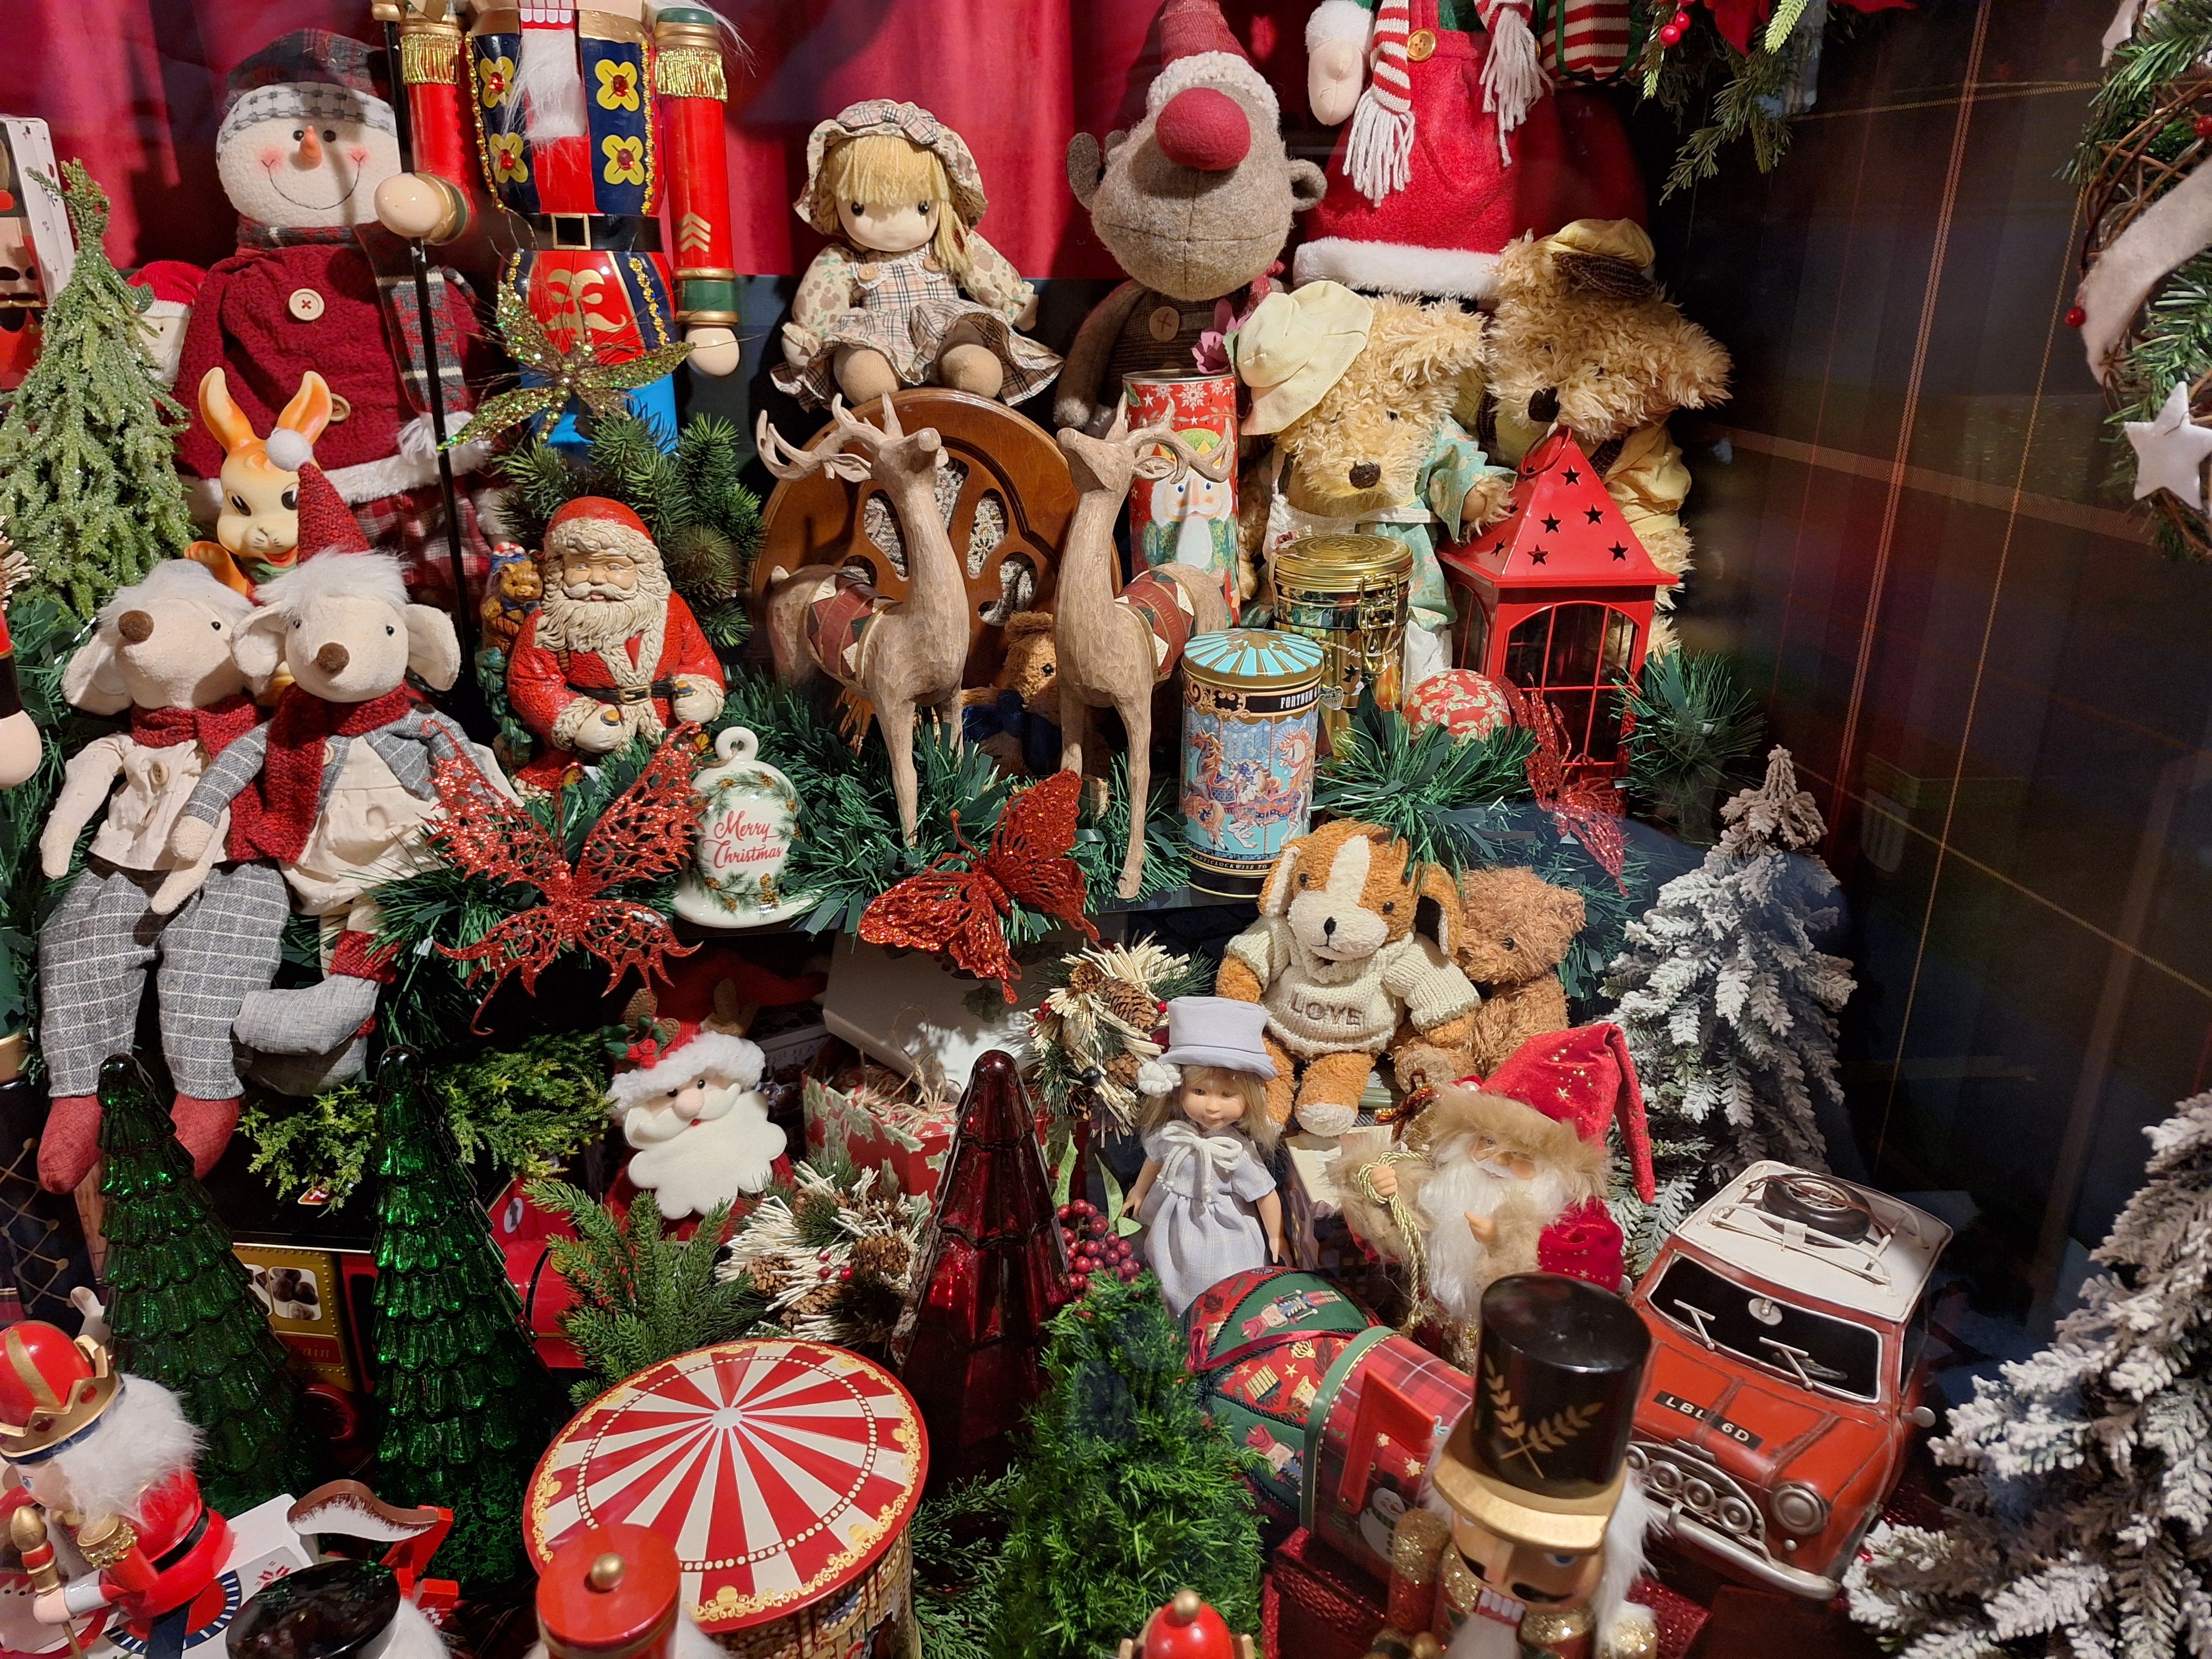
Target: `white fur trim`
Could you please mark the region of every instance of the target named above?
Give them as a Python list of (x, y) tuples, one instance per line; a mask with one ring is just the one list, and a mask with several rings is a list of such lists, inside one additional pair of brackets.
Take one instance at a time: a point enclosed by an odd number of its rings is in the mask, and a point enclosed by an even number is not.
[(185, 1418), (176, 1396), (163, 1386), (142, 1376), (125, 1375), (119, 1393), (88, 1435), (51, 1461), (68, 1483), (76, 1509), (84, 1515), (120, 1514), (135, 1517), (134, 1505), (153, 1486), (194, 1462), (203, 1442), (199, 1432)]
[(252, 610), (252, 602), (224, 585), (204, 566), (191, 560), (177, 559), (160, 562), (138, 582), (117, 590), (98, 611), (96, 621), (106, 627), (129, 610), (150, 606), (166, 599), (179, 599), (207, 605), (231, 622), (240, 620)]
[(1303, 243), (1293, 258), (1293, 286), (1326, 278), (1358, 289), (1400, 295), (1450, 296), (1486, 301), (1494, 289), (1498, 254), (1368, 241), (1332, 237)]
[(611, 1107), (617, 1109), (643, 1104), (650, 1096), (664, 1093), (703, 1074), (713, 1074), (748, 1091), (757, 1085), (764, 1067), (764, 1056), (757, 1045), (746, 1039), (725, 1033), (703, 1031), (648, 1066), (616, 1074), (610, 1082), (608, 1094)]
[(1210, 86), (1224, 89), (1231, 88), (1258, 101), (1270, 120), (1279, 120), (1279, 108), (1274, 92), (1254, 65), (1241, 54), (1213, 51), (1178, 58), (1164, 64), (1147, 90), (1146, 115), (1155, 115), (1174, 94), (1194, 87)]
[(1136, 1089), (1139, 1095), (1147, 1097), (1163, 1097), (1180, 1088), (1182, 1078), (1180, 1067), (1158, 1059), (1141, 1061), (1136, 1078)]
[(332, 553), (316, 557), (257, 586), (257, 597), (264, 606), (296, 612), (316, 599), (332, 596), (375, 598), (403, 613), (409, 601), (398, 561), (392, 556), (374, 553)]
[(1318, 46), (1329, 40), (1349, 40), (1365, 51), (1372, 34), (1374, 14), (1352, 0), (1322, 0), (1309, 17), (1305, 32), (1305, 43), (1310, 52)]
[(1649, 1619), (1649, 1610), (1628, 1599), (1629, 1588), (1645, 1565), (1645, 1539), (1655, 1528), (1664, 1526), (1669, 1512), (1649, 1499), (1637, 1474), (1631, 1470), (1607, 1528), (1600, 1582), (1591, 1605), (1595, 1620), (1601, 1637), (1613, 1632), (1620, 1624), (1639, 1614)]
[(264, 451), (270, 463), (282, 470), (296, 472), (313, 457), (313, 445), (305, 434), (288, 428), (278, 427), (270, 432), (264, 443)]
[(449, 1659), (449, 1651), (439, 1632), (423, 1612), (412, 1601), (402, 1597), (392, 1622), (390, 1637), (382, 1650), (382, 1659)]
[[(439, 481), (434, 445), (428, 453), (417, 456), (399, 453), (376, 461), (325, 471), (325, 475), (343, 502), (352, 505), (431, 485)], [(491, 452), (488, 441), (474, 441), (457, 447), (451, 453), (455, 477), (479, 470)]]

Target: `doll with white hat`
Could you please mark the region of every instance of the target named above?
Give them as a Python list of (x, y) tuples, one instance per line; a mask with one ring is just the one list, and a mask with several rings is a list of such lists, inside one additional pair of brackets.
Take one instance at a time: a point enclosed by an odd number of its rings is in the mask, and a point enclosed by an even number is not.
[(1170, 1309), (1179, 1315), (1200, 1293), (1231, 1273), (1265, 1267), (1283, 1255), (1281, 1200), (1265, 1161), (1279, 1132), (1266, 1110), (1265, 1084), (1276, 1074), (1264, 1044), (1265, 1009), (1257, 1005), (1211, 995), (1177, 998), (1168, 1004), (1170, 1047), (1140, 1069), (1137, 1085), (1148, 1100), (1140, 1127), (1146, 1163), (1127, 1195), (1127, 1206), (1146, 1226), (1142, 1249)]

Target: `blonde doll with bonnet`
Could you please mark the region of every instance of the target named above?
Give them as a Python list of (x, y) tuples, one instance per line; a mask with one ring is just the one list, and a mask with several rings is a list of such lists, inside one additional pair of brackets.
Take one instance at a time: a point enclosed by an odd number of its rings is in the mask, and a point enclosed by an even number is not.
[(909, 386), (936, 383), (1013, 404), (1048, 386), (1060, 368), (1058, 356), (1015, 330), (1035, 319), (1035, 290), (973, 228), (987, 202), (974, 159), (960, 137), (913, 103), (871, 99), (815, 127), (809, 142), (807, 183), (793, 207), (800, 217), (833, 239), (807, 268), (783, 332), (785, 362), (773, 372), (776, 384), (810, 407), (826, 405), (836, 392), (855, 405)]
[(1139, 1088), (1148, 1098), (1141, 1127), (1146, 1161), (1127, 1200), (1145, 1227), (1143, 1250), (1170, 1309), (1179, 1316), (1200, 1292), (1234, 1273), (1265, 1267), (1283, 1255), (1281, 1200), (1266, 1163), (1279, 1131), (1266, 1110), (1266, 1083), (1276, 1074), (1263, 1042), (1266, 1011), (1255, 1004), (1213, 996), (1191, 996), (1169, 1003), (1170, 1048), (1139, 1070)]

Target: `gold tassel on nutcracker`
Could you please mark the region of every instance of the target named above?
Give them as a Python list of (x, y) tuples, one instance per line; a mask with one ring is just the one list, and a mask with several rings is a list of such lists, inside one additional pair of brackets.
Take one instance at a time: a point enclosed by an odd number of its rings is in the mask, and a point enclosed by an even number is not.
[[(646, 359), (687, 343), (695, 371), (721, 377), (738, 366), (737, 291), (722, 125), (727, 89), (719, 35), (728, 25), (707, 6), (647, 4), (646, 0), (539, 0), (518, 9), (472, 0), (378, 0), (379, 15), (397, 17), (399, 67), (411, 120), (412, 168), (379, 185), (374, 203), (380, 222), (402, 236), (442, 245), (466, 232), (483, 191), (526, 228), (524, 249), (507, 261), (501, 284), (519, 295), (565, 357), (605, 366)], [(665, 374), (628, 391), (630, 408), (675, 436), (673, 388)], [(581, 447), (574, 401), (539, 422), (554, 443)], [(665, 194), (675, 255), (672, 267), (663, 249), (660, 210)], [(526, 385), (552, 378), (526, 365)]]
[(1388, 1627), (1376, 1638), (1369, 1659), (1432, 1659), (1440, 1646), (1446, 1659), (1652, 1659), (1658, 1647), (1652, 1613), (1629, 1598), (1651, 1513), (1626, 1456), (1651, 1340), (1640, 1316), (1620, 1297), (1561, 1274), (1513, 1274), (1492, 1283), (1482, 1298), (1473, 1407), (1456, 1425), (1432, 1472), (1427, 1501), (1399, 1519), (1392, 1540)]

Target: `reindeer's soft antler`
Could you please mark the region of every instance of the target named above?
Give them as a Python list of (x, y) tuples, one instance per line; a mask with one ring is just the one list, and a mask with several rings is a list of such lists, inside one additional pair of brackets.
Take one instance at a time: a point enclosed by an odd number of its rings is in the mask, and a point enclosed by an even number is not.
[(764, 412), (757, 416), (757, 446), (762, 463), (775, 476), (786, 481), (803, 478), (825, 470), (844, 480), (855, 483), (870, 476), (872, 465), (867, 456), (843, 453), (843, 447), (856, 428), (879, 441), (882, 435), (844, 413), (841, 403), (832, 406), (839, 422), (811, 448), (796, 449), (773, 430)]
[[(1201, 455), (1186, 439), (1165, 426), (1152, 426), (1119, 439), (1133, 454), (1139, 455), (1133, 471), (1135, 477), (1150, 479), (1172, 477), (1187, 470), (1212, 482), (1220, 483), (1228, 477), (1235, 464), (1234, 453), (1224, 444), (1213, 459)], [(1164, 455), (1145, 453), (1154, 445), (1170, 452)]]

